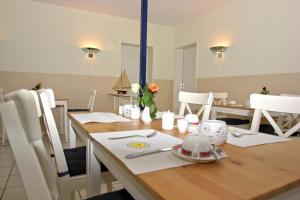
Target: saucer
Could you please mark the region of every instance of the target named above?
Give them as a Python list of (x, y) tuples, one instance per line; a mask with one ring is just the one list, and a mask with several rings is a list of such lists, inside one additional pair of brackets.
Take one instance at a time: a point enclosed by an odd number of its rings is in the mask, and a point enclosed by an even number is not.
[(195, 157), (189, 156), (182, 154), (182, 151), (181, 144), (177, 144), (179, 145), (175, 145), (172, 149), (172, 154), (175, 156), (187, 161), (199, 163), (210, 163), (220, 159), (224, 157), (227, 157), (226, 153), (220, 148), (218, 147), (216, 147), (216, 153), (218, 158), (211, 152), (210, 156), (204, 157), (199, 157), (201, 156)]

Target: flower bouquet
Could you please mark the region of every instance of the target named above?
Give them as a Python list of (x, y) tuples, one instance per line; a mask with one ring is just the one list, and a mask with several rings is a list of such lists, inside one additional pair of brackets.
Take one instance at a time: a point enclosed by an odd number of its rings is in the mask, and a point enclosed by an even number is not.
[(154, 101), (155, 95), (159, 90), (159, 86), (155, 83), (146, 84), (143, 88), (137, 83), (133, 83), (131, 86), (132, 91), (135, 95), (136, 94), (139, 92), (138, 103), (143, 110), (146, 107), (148, 107), (150, 112), (150, 116), (153, 120), (156, 116), (157, 109)]

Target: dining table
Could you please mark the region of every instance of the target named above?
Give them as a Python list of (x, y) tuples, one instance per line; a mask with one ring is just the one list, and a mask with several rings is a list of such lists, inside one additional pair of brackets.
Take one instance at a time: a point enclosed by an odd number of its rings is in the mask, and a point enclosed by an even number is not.
[(226, 153), (228, 157), (207, 164), (193, 163), (188, 165), (138, 174), (134, 174), (124, 163), (104, 145), (93, 137), (94, 134), (104, 134), (108, 132), (133, 131), (134, 130), (153, 129), (165, 134), (183, 139), (189, 133), (179, 133), (177, 129), (167, 131), (162, 129), (162, 124), (161, 120), (154, 120), (149, 124), (145, 124), (139, 120), (133, 120), (129, 122), (99, 123), (90, 123), (82, 124), (78, 121), (69, 112), (69, 118), (74, 129), (83, 143), (87, 145), (87, 196), (90, 197), (100, 194), (101, 177), (101, 172), (100, 163), (102, 162), (108, 169), (120, 182), (124, 187), (135, 199), (140, 200), (162, 199), (169, 200), (197, 200), (222, 199), (226, 200), (245, 199), (285, 199), (288, 197), (296, 197), (293, 199), (300, 199), (300, 158), (299, 154), (300, 150), (300, 139), (296, 138), (289, 141), (277, 143), (260, 145), (246, 148), (239, 147), (226, 143), (220, 146)]

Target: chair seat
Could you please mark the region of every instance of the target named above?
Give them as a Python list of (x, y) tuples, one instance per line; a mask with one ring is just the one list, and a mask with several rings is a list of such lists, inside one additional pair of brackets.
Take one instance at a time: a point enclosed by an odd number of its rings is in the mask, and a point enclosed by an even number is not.
[[(268, 124), (261, 124), (259, 128), (259, 132), (265, 133), (278, 136), (278, 135), (279, 134), (275, 133), (275, 130), (272, 125)], [(292, 136), (296, 136), (300, 135), (300, 132), (296, 132), (291, 135)]]
[(90, 109), (84, 108), (78, 108), (72, 109), (73, 108), (69, 109), (68, 108), (68, 112), (84, 112), (85, 111), (90, 112)]
[(232, 118), (220, 118), (216, 119), (219, 120), (223, 121), (228, 125), (240, 125), (249, 124), (250, 122), (251, 121), (246, 119)]
[(121, 190), (107, 193), (94, 197), (90, 198), (86, 199), (88, 200), (134, 200), (134, 198), (124, 189)]
[[(64, 149), (64, 153), (66, 158), (67, 166), (68, 166), (69, 174), (72, 178), (72, 176), (82, 175), (86, 174), (86, 147), (84, 146), (82, 147), (78, 147), (70, 149)], [(105, 165), (104, 166), (101, 162), (101, 171), (103, 172), (108, 171), (108, 170)]]

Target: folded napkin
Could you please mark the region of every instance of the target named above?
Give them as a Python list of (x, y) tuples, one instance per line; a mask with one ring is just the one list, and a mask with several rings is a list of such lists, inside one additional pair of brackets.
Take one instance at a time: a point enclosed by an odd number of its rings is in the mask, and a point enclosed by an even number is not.
[(93, 112), (91, 113), (73, 114), (71, 114), (74, 118), (82, 124), (83, 124), (91, 122), (107, 123), (118, 122), (129, 122), (132, 120), (123, 117), (119, 115), (113, 114), (115, 113), (97, 112)]
[[(251, 131), (243, 129), (239, 130), (239, 128), (234, 128), (230, 127), (228, 130), (228, 135), (227, 140), (226, 142), (233, 145), (241, 147), (247, 147), (265, 144), (269, 144), (274, 143), (283, 142), (291, 140), (291, 139), (262, 133), (258, 132), (255, 134)], [(238, 131), (242, 132), (240, 133), (247, 133), (247, 131), (252, 135), (244, 135), (240, 137), (236, 137), (231, 134), (231, 131), (235, 131), (234, 132), (236, 136)]]

